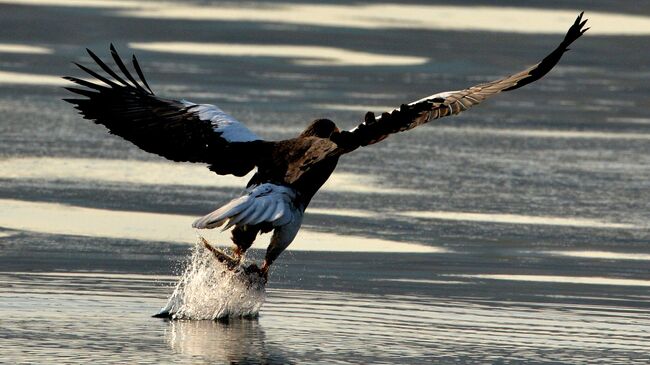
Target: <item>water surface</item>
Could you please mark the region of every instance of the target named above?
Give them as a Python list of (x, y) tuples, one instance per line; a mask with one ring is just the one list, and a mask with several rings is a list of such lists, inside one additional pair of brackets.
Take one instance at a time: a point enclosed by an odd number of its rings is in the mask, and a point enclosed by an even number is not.
[[(204, 363), (551, 364), (566, 363), (649, 364), (650, 151), (647, 106), (650, 71), (647, 60), (650, 7), (637, 1), (592, 1), (583, 9), (568, 1), (507, 2), (500, 8), (481, 0), (466, 1), (461, 7), (441, 1), (400, 6), (387, 0), (376, 4), (250, 3), (244, 8), (233, 3), (1, 0), (0, 24), (11, 31), (0, 34), (0, 351), (1, 363)], [(153, 89), (162, 96), (217, 104), (266, 139), (290, 138), (315, 118), (330, 117), (343, 129), (357, 126), (366, 111), (383, 112), (436, 92), (458, 89), (514, 72), (536, 62), (554, 47), (579, 11), (585, 10), (593, 29), (577, 42), (555, 70), (539, 82), (491, 100), (462, 115), (392, 137), (342, 158), (336, 174), (311, 203), (301, 235), (273, 267), (265, 301), (257, 320), (167, 322), (149, 317), (164, 305), (197, 237), (190, 223), (240, 193), (246, 179), (215, 176), (201, 165), (176, 164), (146, 153), (81, 118), (61, 98), (68, 96), (62, 75), (83, 76), (69, 61), (89, 62), (85, 46), (105, 57), (112, 41), (125, 57), (136, 52)], [(261, 260), (268, 238), (263, 235), (248, 258)], [(206, 233), (213, 244), (228, 245), (229, 234)]]

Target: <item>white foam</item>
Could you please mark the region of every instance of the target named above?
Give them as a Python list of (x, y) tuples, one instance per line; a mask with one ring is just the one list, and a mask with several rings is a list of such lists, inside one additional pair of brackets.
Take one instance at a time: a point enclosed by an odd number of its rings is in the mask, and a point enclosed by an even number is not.
[(418, 65), (426, 63), (429, 58), (412, 56), (390, 55), (348, 50), (341, 48), (318, 46), (304, 46), (280, 44), (250, 44), (216, 43), (166, 42), (150, 42), (146, 43), (129, 43), (130, 48), (148, 51), (184, 54), (211, 55), (245, 57), (279, 57), (292, 58), (294, 64), (308, 66), (375, 66), (379, 65), (388, 66), (398, 66)]
[(23, 44), (7, 43), (0, 43), (0, 53), (9, 53), (32, 54), (50, 54), (54, 51), (50, 48)]
[(571, 217), (530, 216), (526, 215), (511, 214), (481, 213), (438, 211), (407, 211), (397, 214), (402, 216), (427, 219), (481, 222), (516, 224), (539, 225), (562, 226), (572, 227), (593, 228), (628, 229), (636, 229), (641, 228), (632, 224), (607, 222), (594, 219)]
[(217, 261), (212, 254), (201, 245), (196, 244), (187, 265), (165, 307), (161, 308), (161, 313), (169, 313), (173, 319), (211, 320), (232, 317), (257, 317), (258, 313), (266, 298), (264, 282), (258, 274), (247, 275), (240, 270), (230, 272), (225, 265)]
[(518, 275), (496, 274), (479, 274), (477, 275), (447, 275), (453, 277), (457, 277), (481, 279), (517, 281), (534, 282), (562, 283), (575, 284), (604, 285), (627, 286), (637, 286), (650, 287), (650, 281), (647, 280), (616, 278), (596, 277), (564, 276), (544, 275)]
[[(16, 180), (25, 179), (38, 179), (56, 181), (88, 181), (122, 184), (153, 185), (165, 185), (244, 188), (252, 173), (244, 177), (237, 177), (230, 175), (220, 176), (208, 170), (204, 164), (174, 163), (163, 161), (145, 161), (105, 159), (69, 158), (27, 158), (18, 158), (0, 159), (0, 178)], [(419, 194), (418, 191), (388, 187), (374, 176), (361, 174), (336, 172), (321, 189), (332, 192), (346, 192), (374, 194)]]
[[(29, 202), (9, 199), (0, 199), (0, 227), (10, 229), (52, 234), (74, 235), (138, 240), (145, 241), (159, 241), (194, 244), (197, 232), (207, 237), (209, 241), (217, 245), (230, 245), (229, 232), (221, 232), (217, 230), (193, 230), (190, 225), (196, 217), (183, 215), (107, 210), (72, 206), (54, 203)], [(355, 236), (347, 236), (312, 231), (302, 228), (288, 250), (305, 251), (370, 252), (409, 252), (432, 253), (446, 252), (441, 248), (418, 244)], [(268, 240), (267, 235), (260, 238), (256, 247), (264, 247)]]

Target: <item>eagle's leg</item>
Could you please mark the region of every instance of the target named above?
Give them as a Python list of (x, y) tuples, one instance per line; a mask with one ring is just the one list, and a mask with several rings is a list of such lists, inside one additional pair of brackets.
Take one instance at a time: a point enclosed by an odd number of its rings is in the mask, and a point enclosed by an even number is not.
[(232, 231), (231, 241), (236, 245), (233, 251), (234, 256), (239, 262), (245, 253), (252, 245), (256, 237), (259, 232), (258, 228), (251, 226), (235, 226)]
[(287, 225), (275, 229), (266, 253), (264, 261), (260, 270), (260, 275), (266, 279), (268, 279), (269, 268), (281, 253), (288, 247), (295, 237), (301, 225), (301, 218)]
[(204, 247), (211, 252), (218, 261), (226, 265), (229, 270), (234, 270), (239, 263), (238, 261), (234, 261), (233, 258), (223, 252), (219, 249), (214, 247), (210, 244), (203, 237), (199, 236), (200, 239)]
[(265, 259), (260, 270), (260, 276), (262, 276), (266, 282), (267, 280), (268, 282), (268, 274), (270, 266), (266, 259)]

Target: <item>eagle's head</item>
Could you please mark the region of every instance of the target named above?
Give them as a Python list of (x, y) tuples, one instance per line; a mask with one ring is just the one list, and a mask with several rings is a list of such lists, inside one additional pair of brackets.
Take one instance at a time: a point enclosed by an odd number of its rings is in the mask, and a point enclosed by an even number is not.
[(310, 136), (324, 138), (330, 138), (331, 135), (336, 132), (339, 132), (339, 129), (334, 122), (328, 119), (317, 119), (310, 124), (300, 135), (302, 137), (308, 137)]

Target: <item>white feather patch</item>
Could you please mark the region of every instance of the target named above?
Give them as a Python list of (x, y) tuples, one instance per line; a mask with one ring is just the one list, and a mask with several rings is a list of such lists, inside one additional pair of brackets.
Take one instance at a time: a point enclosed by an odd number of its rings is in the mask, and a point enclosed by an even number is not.
[[(452, 95), (459, 92), (460, 91), (445, 91), (447, 92), (443, 92), (428, 96), (410, 103), (407, 105), (412, 105), (420, 103), (420, 102), (429, 101), (433, 100), (438, 98), (445, 99), (451, 95)], [(349, 132), (353, 132), (357, 130), (361, 125), (366, 125), (365, 121), (359, 125), (350, 130), (349, 131)], [(375, 120), (377, 120), (381, 119), (381, 115), (377, 115), (376, 117), (375, 115)], [(399, 110), (399, 108), (395, 108), (397, 109), (393, 109), (390, 113)]]
[(222, 138), (229, 142), (246, 142), (258, 140), (262, 139), (259, 137), (240, 122), (230, 115), (221, 110), (219, 107), (209, 104), (197, 104), (184, 100), (180, 101), (187, 107), (189, 112), (195, 113), (201, 120), (210, 121), (214, 131), (220, 133)]
[(428, 96), (413, 102), (409, 103), (409, 105), (412, 105), (425, 101), (437, 99), (445, 99), (451, 95), (460, 92), (458, 91), (445, 91), (447, 92), (442, 92)]
[(292, 189), (284, 186), (267, 183), (249, 187), (241, 197), (235, 199), (204, 217), (198, 219), (193, 223), (193, 227), (201, 229), (219, 227), (228, 221), (224, 230), (237, 225), (255, 225), (264, 222), (269, 222), (275, 227), (281, 226), (291, 222), (294, 217), (300, 211), (295, 206), (293, 201), (296, 197), (296, 192)]

